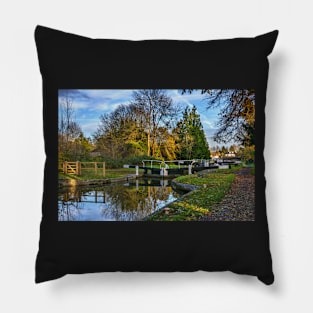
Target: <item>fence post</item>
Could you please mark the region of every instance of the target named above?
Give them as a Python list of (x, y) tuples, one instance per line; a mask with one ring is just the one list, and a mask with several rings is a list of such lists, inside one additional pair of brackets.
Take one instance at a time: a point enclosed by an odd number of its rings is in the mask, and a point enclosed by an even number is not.
[(65, 175), (66, 173), (67, 175), (67, 162), (66, 160), (63, 164), (64, 170), (63, 169)]
[(76, 161), (76, 175), (81, 175), (80, 166), (81, 165), (79, 161)]
[(103, 162), (103, 177), (105, 177), (105, 162)]
[(97, 173), (97, 162), (94, 162), (95, 172), (96, 175)]
[(190, 163), (188, 166), (188, 175), (191, 175), (192, 173), (192, 166)]

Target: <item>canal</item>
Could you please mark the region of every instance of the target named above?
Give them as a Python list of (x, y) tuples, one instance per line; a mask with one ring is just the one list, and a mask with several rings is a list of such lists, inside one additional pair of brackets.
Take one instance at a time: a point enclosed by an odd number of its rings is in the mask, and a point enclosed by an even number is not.
[(140, 179), (127, 182), (106, 185), (93, 187), (73, 187), (59, 190), (58, 199), (58, 221), (139, 221), (166, 205), (175, 200), (182, 195), (171, 188), (171, 180), (149, 179)]

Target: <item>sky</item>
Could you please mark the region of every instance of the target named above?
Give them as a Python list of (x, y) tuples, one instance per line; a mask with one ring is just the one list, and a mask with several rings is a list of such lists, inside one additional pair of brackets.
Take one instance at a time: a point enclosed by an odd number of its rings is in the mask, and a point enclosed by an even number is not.
[[(113, 111), (121, 104), (128, 104), (132, 97), (133, 90), (119, 89), (114, 90), (98, 89), (72, 89), (70, 90), (59, 90), (59, 103), (66, 94), (71, 98), (73, 108), (75, 112), (75, 120), (80, 126), (86, 138), (87, 137), (92, 137), (92, 135), (96, 130), (99, 124), (99, 116), (104, 113), (109, 113)], [(187, 106), (191, 107), (195, 105), (200, 116), (204, 131), (210, 147), (218, 145), (213, 140), (213, 136), (216, 130), (216, 124), (218, 117), (218, 110), (208, 109), (204, 97), (200, 91), (195, 91), (191, 94), (183, 94), (183, 96), (179, 90), (167, 90), (167, 94), (172, 98), (174, 103), (184, 108)]]

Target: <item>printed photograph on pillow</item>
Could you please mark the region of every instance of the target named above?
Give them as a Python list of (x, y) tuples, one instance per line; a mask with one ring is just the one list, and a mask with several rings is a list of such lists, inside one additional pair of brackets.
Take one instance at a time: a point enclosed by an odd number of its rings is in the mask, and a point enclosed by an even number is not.
[(58, 222), (109, 221), (245, 221), (255, 221), (255, 108), (255, 89), (58, 89)]

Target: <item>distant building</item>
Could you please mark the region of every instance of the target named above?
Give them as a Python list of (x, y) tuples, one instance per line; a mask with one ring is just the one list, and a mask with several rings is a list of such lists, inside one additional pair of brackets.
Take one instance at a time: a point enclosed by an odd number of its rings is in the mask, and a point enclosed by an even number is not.
[(225, 155), (226, 158), (231, 158), (236, 157), (236, 155), (234, 151), (228, 151)]
[(211, 158), (215, 160), (216, 159), (220, 158), (220, 153), (217, 151), (210, 151)]

